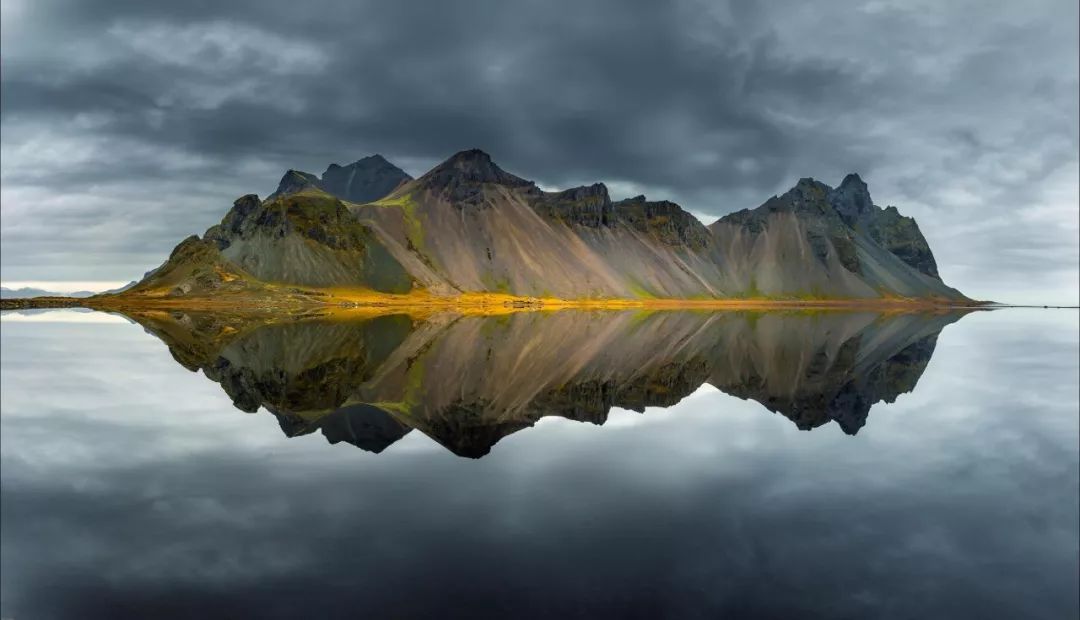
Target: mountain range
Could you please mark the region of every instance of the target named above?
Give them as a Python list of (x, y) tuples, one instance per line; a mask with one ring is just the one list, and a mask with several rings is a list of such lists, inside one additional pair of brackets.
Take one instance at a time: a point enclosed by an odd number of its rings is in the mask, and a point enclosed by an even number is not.
[(116, 297), (133, 303), (284, 299), (313, 302), (376, 301), (391, 299), (459, 299), (473, 294), (537, 300), (761, 300), (791, 302), (848, 301), (911, 301), (952, 304), (971, 301), (942, 281), (934, 255), (915, 221), (894, 208), (875, 205), (862, 178), (849, 174), (835, 188), (807, 177), (755, 208), (730, 213), (707, 226), (674, 202), (636, 197), (613, 201), (603, 183), (547, 192), (532, 182), (503, 170), (482, 150), (461, 151), (415, 180), (378, 154), (342, 167), (334, 163), (320, 176), (290, 169), (265, 201), (252, 193), (237, 199), (220, 223), (181, 242), (162, 265)]
[(0, 299), (25, 299), (37, 297), (59, 297), (86, 298), (98, 294), (92, 291), (78, 291), (70, 293), (62, 293), (31, 287), (22, 287), (15, 289), (4, 287), (0, 287)]

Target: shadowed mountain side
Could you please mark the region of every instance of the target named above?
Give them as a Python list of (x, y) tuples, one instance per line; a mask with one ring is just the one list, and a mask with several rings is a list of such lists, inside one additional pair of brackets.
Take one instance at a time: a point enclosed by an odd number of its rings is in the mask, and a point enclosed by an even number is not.
[(794, 188), (754, 209), (736, 212), (722, 218), (709, 227), (714, 236), (715, 263), (722, 265), (736, 289), (753, 291), (752, 296), (779, 296), (793, 294), (798, 297), (816, 299), (833, 297), (866, 299), (887, 296), (963, 299), (962, 295), (941, 281), (930, 249), (913, 219), (901, 217), (894, 207), (883, 209), (873, 205), (865, 184), (855, 175), (848, 175), (837, 190), (812, 179), (801, 179)]
[(266, 283), (319, 287), (354, 286), (395, 293), (411, 291), (413, 279), (370, 229), (355, 219), (341, 201), (317, 189), (309, 188), (262, 202), (255, 195), (241, 196), (219, 224), (208, 229), (202, 238), (191, 237), (178, 246), (166, 262), (124, 294), (131, 295), (163, 294), (167, 295), (208, 294), (264, 288)]
[(340, 408), (326, 415), (312, 419), (307, 419), (300, 415), (284, 412), (272, 412), (277, 418), (283, 432), (290, 437), (305, 435), (319, 430), (330, 444), (345, 442), (370, 452), (379, 453), (407, 434), (413, 429), (399, 422), (383, 410), (371, 405), (359, 404)]
[(932, 354), (938, 332), (963, 314), (792, 313), (600, 312), (565, 311), (552, 313), (522, 313), (492, 317), (443, 313), (420, 319), (394, 314), (350, 321), (318, 319), (247, 325), (209, 315), (154, 313), (132, 317), (163, 340), (180, 363), (220, 384), (238, 408), (252, 413), (262, 406), (275, 415), (287, 436), (321, 431), (331, 444), (341, 440), (377, 453), (415, 428), (457, 454), (477, 459), (502, 438), (551, 415), (603, 425), (612, 406), (642, 412), (648, 407), (670, 407), (705, 383), (740, 398), (755, 400), (792, 420), (801, 429), (813, 429), (834, 419), (847, 434), (854, 434), (865, 424), (871, 405), (913, 390)]
[(403, 183), (413, 178), (380, 155), (376, 154), (361, 159), (345, 166), (330, 164), (321, 178), (306, 172), (291, 170), (287, 171), (280, 181), (277, 189), (269, 198), (277, 198), (301, 191), (308, 188), (317, 188), (335, 197), (352, 202), (362, 203), (376, 200), (388, 194)]

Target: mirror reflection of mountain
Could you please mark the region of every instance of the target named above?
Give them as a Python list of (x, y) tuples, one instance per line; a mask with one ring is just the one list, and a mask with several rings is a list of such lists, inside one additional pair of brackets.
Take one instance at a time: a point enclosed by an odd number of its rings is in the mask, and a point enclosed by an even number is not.
[(415, 428), (458, 455), (476, 458), (486, 454), (500, 439), (551, 415), (602, 425), (612, 406), (637, 411), (674, 405), (706, 382), (738, 398), (751, 399), (792, 420), (800, 429), (812, 429), (833, 421), (852, 436), (865, 424), (871, 405), (913, 390), (932, 356), (938, 333), (963, 312), (882, 314), (873, 312), (613, 312), (565, 311), (549, 313), (527, 312), (497, 316), (474, 316), (445, 313), (422, 316), (397, 314), (345, 319), (333, 317), (251, 318), (172, 312), (139, 313), (132, 317), (167, 344), (178, 363), (219, 383), (240, 410), (256, 412), (261, 406), (276, 416), (285, 434), (295, 436), (320, 431), (330, 443), (345, 442), (378, 453)]

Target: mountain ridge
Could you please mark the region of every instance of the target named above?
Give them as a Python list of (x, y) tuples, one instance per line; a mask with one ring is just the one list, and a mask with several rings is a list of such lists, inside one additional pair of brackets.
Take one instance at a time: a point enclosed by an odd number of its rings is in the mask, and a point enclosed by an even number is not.
[[(796, 302), (839, 300), (963, 303), (971, 300), (941, 281), (934, 256), (915, 221), (891, 206), (883, 209), (874, 204), (865, 181), (851, 173), (835, 188), (808, 177), (757, 207), (733, 212), (706, 226), (677, 203), (638, 196), (614, 202), (602, 182), (553, 192), (500, 168), (485, 151), (470, 149), (456, 153), (415, 180), (378, 154), (344, 166), (330, 164), (322, 178), (296, 170), (287, 170), (277, 190), (261, 202), (253, 193), (238, 199), (221, 223), (208, 229), (201, 239), (206, 246), (200, 286), (166, 280), (153, 271), (127, 294), (172, 299), (216, 293), (215, 286), (233, 289), (243, 285), (261, 294), (284, 287), (330, 291), (352, 290), (351, 295), (425, 295), (451, 297), (473, 294), (568, 300), (766, 300)], [(231, 275), (228, 288), (210, 272)], [(349, 196), (376, 197), (358, 202)]]
[(298, 192), (310, 187), (318, 188), (332, 195), (351, 202), (366, 202), (378, 199), (388, 194), (404, 182), (409, 181), (413, 178), (379, 154), (375, 154), (360, 159), (344, 166), (332, 162), (320, 177), (302, 171), (291, 169), (287, 171), (279, 182), (278, 187), (268, 198), (274, 198)]

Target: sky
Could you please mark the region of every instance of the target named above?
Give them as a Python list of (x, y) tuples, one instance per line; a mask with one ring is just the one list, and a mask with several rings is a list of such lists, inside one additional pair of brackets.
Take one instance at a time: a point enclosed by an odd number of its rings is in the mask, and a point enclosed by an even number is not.
[(1076, 0), (846, 2), (552, 1), (358, 2), (77, 0), (3, 0), (0, 16), (0, 281), (11, 283), (127, 282), (161, 263), (178, 241), (218, 223), (236, 197), (251, 192), (266, 197), (288, 167), (321, 174), (326, 166), (380, 153), (415, 177), (460, 149), (482, 148), (504, 168), (550, 189), (603, 181), (617, 198), (638, 194), (678, 202), (707, 223), (726, 213), (756, 206), (808, 176), (835, 186), (849, 171), (861, 174), (879, 206), (894, 205), (918, 221), (936, 256), (944, 280), (972, 297), (1019, 303), (1080, 303), (1080, 41)]

